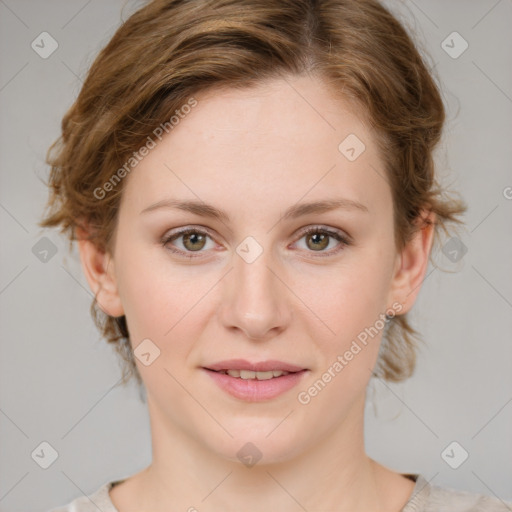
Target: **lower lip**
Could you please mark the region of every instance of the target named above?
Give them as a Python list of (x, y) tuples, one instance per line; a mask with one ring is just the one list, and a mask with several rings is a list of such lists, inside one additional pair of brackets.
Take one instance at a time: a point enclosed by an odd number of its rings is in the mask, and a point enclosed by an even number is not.
[(236, 378), (229, 375), (203, 368), (210, 376), (219, 387), (229, 394), (239, 399), (251, 402), (255, 402), (267, 400), (274, 398), (286, 392), (298, 384), (307, 370), (296, 372), (266, 380), (248, 379)]

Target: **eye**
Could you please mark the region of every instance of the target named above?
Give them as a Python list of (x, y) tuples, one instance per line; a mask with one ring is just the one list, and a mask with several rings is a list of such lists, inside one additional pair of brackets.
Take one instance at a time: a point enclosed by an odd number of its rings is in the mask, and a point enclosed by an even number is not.
[[(167, 235), (165, 235), (161, 241), (162, 245), (172, 252), (186, 258), (191, 259), (197, 257), (201, 257), (201, 253), (214, 248), (215, 244), (209, 231), (203, 229), (191, 227), (187, 227)], [(319, 257), (335, 255), (345, 247), (351, 244), (349, 237), (344, 235), (342, 232), (336, 231), (319, 226), (313, 226), (305, 229), (300, 233), (300, 237), (296, 243), (305, 238), (306, 252), (316, 252)], [(328, 251), (324, 250), (330, 246), (333, 239), (338, 242), (337, 247)], [(213, 246), (208, 247), (208, 240), (210, 240)], [(178, 247), (173, 242), (179, 241)]]
[[(318, 226), (314, 226), (305, 229), (301, 233), (301, 237), (299, 240), (305, 239), (305, 244), (307, 252), (316, 252), (322, 254), (315, 255), (320, 257), (329, 256), (336, 254), (351, 243), (348, 237), (343, 234), (343, 233)], [(337, 241), (338, 243), (337, 247), (332, 250), (326, 251), (324, 250), (330, 245), (333, 239)]]
[[(192, 258), (200, 256), (200, 254), (196, 255), (190, 253), (198, 252), (199, 253), (204, 252), (203, 249), (211, 249), (214, 247), (207, 247), (208, 238), (213, 242), (213, 241), (209, 232), (201, 229), (188, 227), (189, 228), (182, 229), (169, 235), (164, 236), (161, 243), (172, 252), (188, 258)], [(179, 244), (181, 249), (170, 243), (180, 239), (182, 239)]]

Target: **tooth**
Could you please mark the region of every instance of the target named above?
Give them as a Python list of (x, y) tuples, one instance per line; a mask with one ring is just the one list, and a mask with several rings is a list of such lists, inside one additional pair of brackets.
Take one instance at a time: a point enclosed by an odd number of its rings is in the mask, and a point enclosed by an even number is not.
[(256, 372), (256, 376), (257, 380), (268, 380), (272, 378), (273, 378), (273, 371), (268, 371), (264, 372)]
[(246, 370), (241, 370), (232, 369), (228, 370), (221, 370), (220, 373), (226, 374), (232, 377), (237, 378), (241, 378), (247, 380), (255, 379), (260, 380), (267, 380), (282, 376), (287, 375), (291, 372), (289, 372), (278, 370), (273, 370), (262, 372), (260, 371), (258, 372)]

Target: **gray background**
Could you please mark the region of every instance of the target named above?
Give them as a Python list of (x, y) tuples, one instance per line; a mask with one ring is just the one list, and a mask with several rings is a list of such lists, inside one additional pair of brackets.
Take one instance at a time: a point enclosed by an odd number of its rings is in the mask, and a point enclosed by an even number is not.
[[(114, 387), (121, 377), (117, 360), (110, 347), (101, 340), (88, 314), (92, 296), (81, 272), (76, 248), (69, 254), (67, 243), (56, 231), (43, 231), (36, 226), (47, 197), (45, 151), (59, 133), (60, 119), (77, 94), (86, 69), (120, 24), (140, 3), (120, 0), (0, 0), (0, 138), (1, 189), (0, 200), (1, 256), (0, 289), (1, 341), (0, 376), (0, 511), (43, 511), (94, 491), (106, 481), (135, 473), (151, 462), (148, 413), (133, 384), (126, 388)], [(437, 157), (442, 180), (459, 190), (469, 205), (465, 227), (456, 234), (468, 252), (454, 263), (437, 247), (412, 318), (426, 341), (414, 377), (398, 386), (376, 381), (371, 383), (367, 411), (366, 440), (369, 455), (399, 472), (420, 472), (433, 483), (512, 499), (512, 187), (512, 72), (512, 0), (409, 1), (386, 1), (415, 32), (418, 43), (430, 56), (430, 64), (439, 75), (449, 114), (445, 139)], [(60, 46), (51, 56), (44, 60), (30, 46), (43, 30), (49, 32)], [(452, 441), (457, 441), (470, 455), (458, 469), (452, 469), (440, 455)], [(59, 454), (49, 469), (42, 469), (30, 455), (46, 440)], [(45, 235), (58, 251), (42, 262), (31, 249)], [(442, 48), (443, 41), (455, 30), (470, 44), (467, 50), (456, 59), (452, 53), (461, 49), (461, 39), (448, 40), (452, 57)], [(460, 454), (457, 447), (451, 459), (456, 461)]]

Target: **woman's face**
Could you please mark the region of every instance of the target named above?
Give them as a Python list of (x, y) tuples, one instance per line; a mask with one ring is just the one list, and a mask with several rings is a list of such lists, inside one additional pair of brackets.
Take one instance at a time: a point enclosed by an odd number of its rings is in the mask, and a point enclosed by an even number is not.
[[(137, 365), (146, 387), (152, 420), (162, 432), (173, 432), (225, 458), (236, 460), (238, 450), (259, 452), (266, 462), (288, 459), (348, 425), (359, 424), (365, 389), (376, 361), (386, 312), (391, 315), (408, 310), (395, 286), (398, 258), (394, 244), (392, 195), (372, 135), (346, 104), (334, 99), (320, 81), (307, 76), (274, 81), (253, 89), (216, 91), (196, 96), (197, 105), (143, 158), (126, 179), (120, 208), (111, 268), (128, 325)], [(238, 359), (254, 364), (273, 360), (264, 370), (279, 370), (290, 364), (303, 372), (270, 378), (267, 372), (248, 380), (211, 371), (230, 365), (223, 362)], [(324, 202), (339, 203), (336, 207), (319, 206)], [(185, 228), (195, 230), (187, 235), (177, 233)]]

